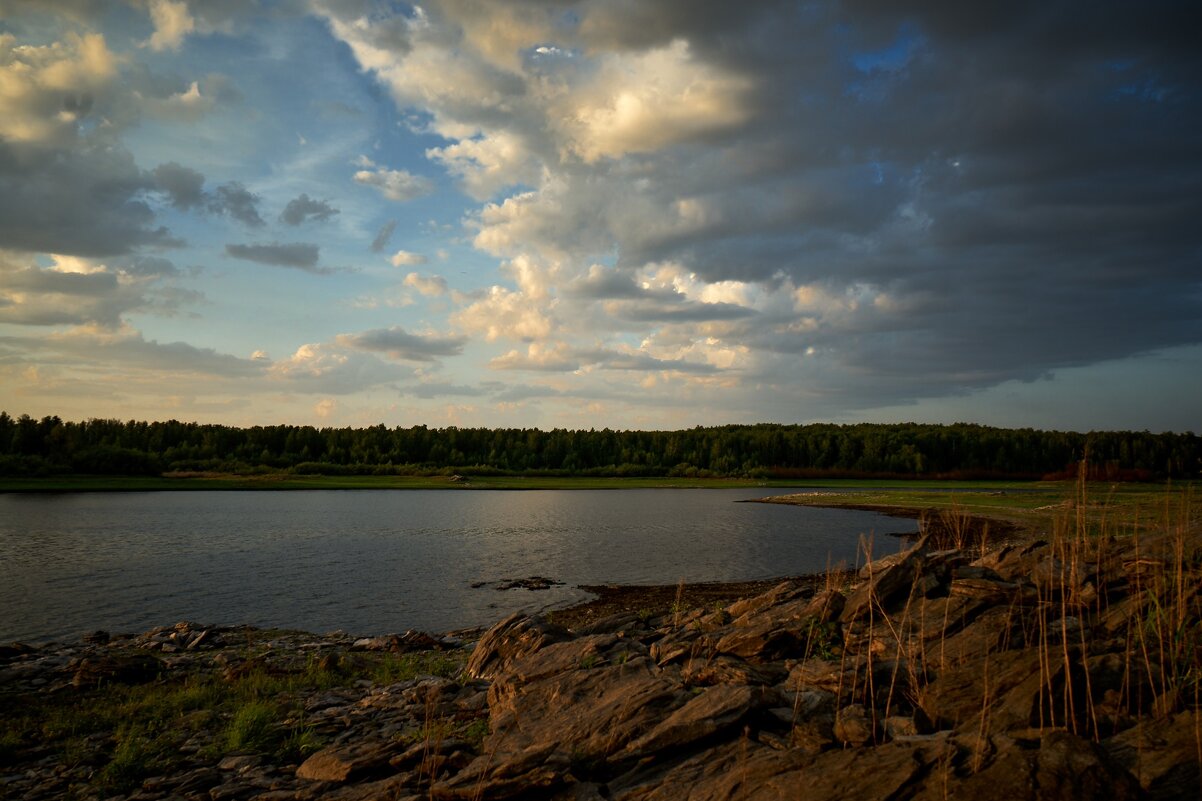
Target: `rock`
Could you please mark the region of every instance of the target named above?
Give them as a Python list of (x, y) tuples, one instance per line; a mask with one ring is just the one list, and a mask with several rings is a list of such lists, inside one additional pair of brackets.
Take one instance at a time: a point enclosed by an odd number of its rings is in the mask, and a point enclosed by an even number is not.
[[(950, 797), (972, 798), (976, 801), (1131, 801), (1141, 797), (1140, 787), (1133, 777), (1111, 759), (1100, 746), (1065, 732), (1050, 732), (1031, 745), (1003, 736), (991, 737), (989, 752), (979, 764), (963, 766), (967, 775), (952, 777)], [(936, 786), (929, 786), (924, 797), (933, 799), (938, 797)]]
[(358, 651), (392, 651), (399, 650), (400, 640), (398, 635), (392, 634), (356, 639), (351, 646), (351, 650)]
[(770, 620), (760, 620), (748, 625), (733, 625), (731, 631), (721, 638), (714, 647), (717, 651), (744, 659), (765, 662), (784, 658), (788, 656), (799, 657), (805, 655), (806, 633), (792, 626), (785, 627), (781, 622)]
[(918, 723), (914, 716), (891, 716), (884, 719), (882, 726), (884, 735), (887, 739), (892, 740), (903, 737), (914, 737), (920, 734)]
[(657, 751), (678, 747), (710, 736), (722, 729), (732, 726), (754, 711), (770, 705), (775, 696), (761, 688), (742, 686), (719, 685), (704, 690), (675, 711), (648, 732), (627, 744), (626, 750), (637, 755), (646, 755)]
[(571, 763), (567, 756), (559, 752), (555, 743), (541, 743), (508, 754), (504, 764), (497, 764), (488, 756), (482, 756), (454, 777), (432, 784), (429, 793), (432, 799), (503, 799), (535, 796), (541, 791), (562, 786), (568, 783), (568, 773)]
[(779, 584), (767, 592), (760, 595), (737, 601), (730, 605), (725, 610), (731, 619), (737, 619), (745, 615), (757, 612), (802, 597), (807, 591), (805, 586), (796, 582), (785, 581)]
[(799, 798), (854, 801), (907, 797), (948, 746), (941, 741), (919, 744), (892, 743), (872, 749), (854, 749), (807, 753), (799, 749), (779, 751), (744, 738), (711, 749), (671, 766), (666, 770), (653, 766), (620, 778), (609, 785), (611, 797), (618, 801), (725, 801), (745, 798), (760, 801), (795, 801)]
[(469, 660), (466, 671), (469, 676), (479, 679), (490, 679), (497, 673), (505, 668), (515, 659), (537, 651), (547, 645), (570, 638), (569, 632), (542, 619), (515, 614), (502, 621), (486, 632), (478, 642)]
[[(882, 569), (870, 571), (871, 577), (863, 581), (848, 597), (840, 618), (845, 623), (859, 618), (869, 616), (870, 610), (877, 614), (891, 609), (895, 603), (908, 599), (913, 591), (926, 563), (928, 537), (923, 537), (913, 547), (894, 558)], [(874, 568), (877, 563), (871, 563)]]
[(361, 778), (389, 767), (389, 761), (397, 752), (396, 746), (388, 743), (372, 742), (349, 745), (338, 745), (325, 748), (313, 754), (296, 769), (296, 777), (311, 781), (336, 782), (345, 782), (353, 778)]
[(147, 654), (95, 654), (81, 659), (76, 663), (71, 683), (75, 688), (94, 688), (108, 683), (129, 684), (140, 684), (155, 680), (164, 669), (162, 663), (157, 659)]
[(783, 666), (776, 664), (752, 665), (741, 659), (726, 655), (719, 655), (707, 660), (690, 660), (681, 667), (681, 679), (686, 684), (696, 686), (709, 686), (723, 684), (761, 686), (772, 685), (784, 678)]
[[(653, 668), (645, 658), (638, 658), (623, 664), (560, 673), (528, 683), (497, 680), (490, 689), (490, 736), (481, 749), (487, 753), (492, 748), (525, 750), (530, 745), (551, 743), (564, 754), (583, 759), (600, 759), (619, 752), (629, 741), (650, 730), (669, 712), (684, 703), (688, 696), (679, 684)], [(505, 753), (497, 753), (498, 762), (503, 762)]]
[(564, 582), (558, 581), (538, 575), (519, 579), (506, 579), (500, 582), (496, 587), (497, 590), (525, 589), (535, 591), (546, 590), (553, 586), (561, 586)]
[(836, 740), (844, 744), (856, 747), (865, 745), (876, 740), (876, 727), (867, 710), (860, 703), (843, 707), (835, 717), (833, 734)]
[(243, 772), (256, 767), (261, 764), (262, 760), (260, 755), (234, 755), (223, 758), (217, 765), (218, 770), (224, 771)]
[(1191, 711), (1155, 720), (1143, 721), (1121, 733), (1104, 741), (1103, 746), (1118, 764), (1133, 774), (1150, 798), (1159, 800), (1179, 799), (1192, 801), (1200, 796), (1199, 761), (1197, 754), (1199, 746), (1199, 733), (1202, 729), (1201, 712)]

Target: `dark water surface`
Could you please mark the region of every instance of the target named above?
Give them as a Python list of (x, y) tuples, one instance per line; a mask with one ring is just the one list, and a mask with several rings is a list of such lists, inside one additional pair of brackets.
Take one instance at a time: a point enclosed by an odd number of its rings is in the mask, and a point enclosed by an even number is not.
[[(648, 490), (444, 491), (284, 491), (21, 494), (0, 495), (0, 641), (71, 639), (93, 629), (134, 632), (185, 619), (206, 623), (289, 627), (321, 632), (340, 628), (360, 635), (415, 629), (438, 631), (493, 623), (511, 612), (552, 608), (589, 597), (576, 584), (636, 584), (745, 580), (818, 572), (839, 561), (855, 562), (859, 535), (875, 534), (878, 553), (898, 549), (896, 539), (879, 535), (915, 529), (915, 523), (866, 512), (735, 502), (772, 494), (769, 490)], [(471, 584), (543, 575), (566, 583), (547, 591), (507, 590)]]

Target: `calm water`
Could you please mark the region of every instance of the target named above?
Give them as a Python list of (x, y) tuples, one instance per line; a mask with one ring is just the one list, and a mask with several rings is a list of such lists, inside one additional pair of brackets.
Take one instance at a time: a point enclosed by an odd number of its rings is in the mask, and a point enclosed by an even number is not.
[[(290, 627), (322, 632), (340, 628), (360, 635), (415, 629), (435, 631), (489, 624), (514, 611), (551, 608), (586, 598), (579, 584), (744, 580), (817, 572), (840, 560), (855, 562), (858, 535), (913, 530), (914, 523), (864, 512), (734, 502), (773, 493), (762, 490), (467, 491), (376, 491), (86, 493), (50, 495), (0, 495), (0, 641), (70, 639), (97, 628), (130, 633), (185, 619), (208, 623)], [(549, 591), (502, 590), (471, 585), (542, 574), (566, 583)], [(899, 547), (892, 537), (877, 537), (878, 551)]]

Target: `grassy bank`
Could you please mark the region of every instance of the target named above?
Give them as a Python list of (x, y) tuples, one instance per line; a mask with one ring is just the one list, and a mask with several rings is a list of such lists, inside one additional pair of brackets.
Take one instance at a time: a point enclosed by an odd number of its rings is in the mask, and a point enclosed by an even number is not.
[[(462, 671), (464, 652), (368, 653), (327, 652), (324, 657), (297, 650), (294, 645), (229, 648), (217, 652), (225, 669), (211, 660), (197, 659), (185, 666), (174, 665), (134, 648), (115, 650), (116, 659), (138, 659), (157, 666), (158, 677), (145, 683), (99, 682), (97, 686), (59, 686), (47, 691), (3, 694), (6, 713), (0, 717), (0, 777), (29, 758), (31, 751), (60, 765), (60, 773), (76, 778), (63, 795), (68, 798), (97, 798), (138, 790), (147, 778), (186, 771), (198, 761), (215, 764), (230, 754), (259, 756), (282, 764), (297, 763), (326, 744), (332, 736), (312, 726), (305, 703), (315, 696), (368, 684), (379, 688), (419, 676), (453, 676)], [(478, 741), (487, 731), (483, 723), (462, 720), (445, 734)], [(416, 729), (396, 734), (402, 742), (419, 742), (425, 733)], [(90, 658), (103, 663), (106, 657), (100, 652)], [(252, 634), (265, 639), (271, 632), (259, 631)]]
[(1165, 530), (1184, 525), (1188, 528), (1202, 524), (1202, 507), (1193, 502), (1198, 482), (1164, 483), (1062, 482), (1018, 483), (1011, 485), (993, 484), (994, 489), (963, 491), (982, 488), (954, 482), (933, 486), (919, 483), (903, 486), (896, 482), (890, 487), (861, 486), (854, 492), (839, 492), (840, 487), (834, 485), (773, 497), (772, 502), (811, 506), (863, 509), (932, 520), (947, 529), (969, 532), (993, 521), (1002, 529), (1023, 536), (1048, 536), (1059, 528), (1084, 526), (1094, 534), (1131, 534), (1138, 531)]

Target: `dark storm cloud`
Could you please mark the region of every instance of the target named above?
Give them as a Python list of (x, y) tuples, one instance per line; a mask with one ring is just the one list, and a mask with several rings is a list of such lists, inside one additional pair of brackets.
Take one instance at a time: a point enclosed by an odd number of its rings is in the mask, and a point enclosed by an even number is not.
[[(688, 27), (697, 57), (754, 78), (754, 122), (740, 130), (738, 140), (709, 151), (664, 154), (665, 180), (652, 189), (666, 205), (678, 197), (703, 198), (714, 222), (699, 229), (617, 228), (622, 266), (676, 260), (706, 280), (827, 281), (841, 286), (870, 283), (917, 311), (825, 333), (776, 333), (746, 325), (748, 340), (761, 350), (800, 352), (827, 339), (852, 369), (927, 372), (934, 393), (948, 386), (979, 385), (1202, 340), (1202, 241), (1197, 222), (1202, 214), (1202, 54), (1194, 35), (1202, 22), (1202, 7), (1180, 3), (1124, 4), (896, 3), (853, 0), (840, 4), (751, 4), (737, 21), (720, 10), (683, 23), (684, 4), (642, 4), (629, 28), (615, 9), (586, 13), (581, 33), (612, 45), (644, 46)], [(632, 286), (580, 286), (577, 291), (630, 292)]]
[(326, 222), (341, 211), (327, 202), (310, 198), (307, 194), (302, 194), (288, 202), (279, 219), (289, 225), (298, 226), (308, 221)]
[(174, 247), (183, 244), (164, 227), (156, 225), (154, 213), (142, 197), (154, 185), (137, 167), (127, 150), (108, 144), (82, 144), (74, 149), (14, 147), (0, 140), (0, 246), (11, 250), (57, 253), (90, 257), (105, 257), (126, 254), (140, 247)]
[(283, 244), (274, 243), (265, 245), (227, 244), (225, 248), (226, 254), (233, 258), (269, 265), (292, 268), (314, 273), (323, 274), (330, 271), (318, 266), (320, 255), (320, 247), (314, 244), (296, 243)]

